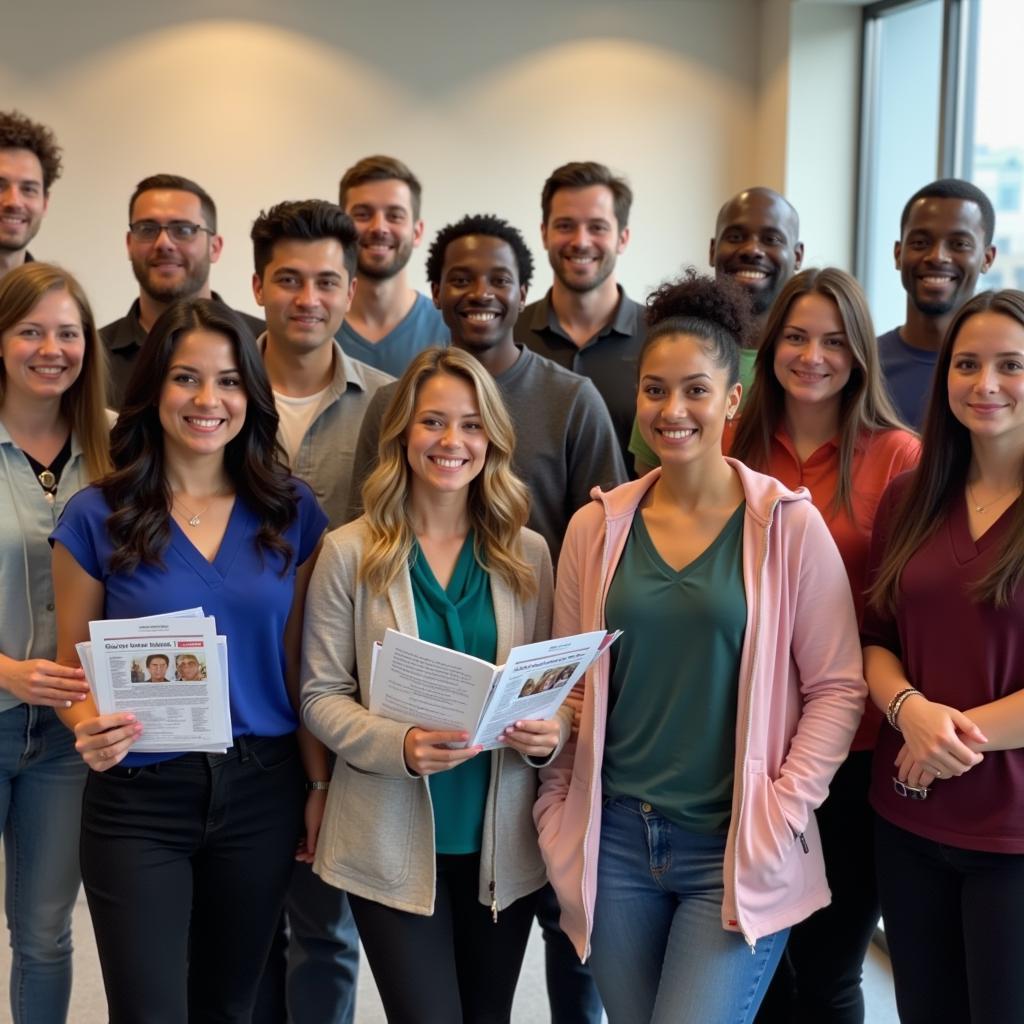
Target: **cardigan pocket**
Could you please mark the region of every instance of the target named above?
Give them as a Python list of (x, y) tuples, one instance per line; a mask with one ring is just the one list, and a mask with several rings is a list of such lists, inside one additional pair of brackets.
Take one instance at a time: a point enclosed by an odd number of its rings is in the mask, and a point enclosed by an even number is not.
[(416, 827), (422, 817), (417, 806), (421, 781), (412, 779), (406, 780), (365, 772), (339, 759), (333, 782), (342, 781), (341, 793), (330, 809), (329, 836), (334, 866), (373, 885), (393, 886), (404, 882), (409, 874)]

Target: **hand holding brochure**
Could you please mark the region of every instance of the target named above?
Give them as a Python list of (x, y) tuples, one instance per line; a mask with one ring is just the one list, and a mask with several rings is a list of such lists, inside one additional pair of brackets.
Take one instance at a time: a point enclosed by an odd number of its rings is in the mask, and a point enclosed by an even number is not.
[(131, 749), (148, 753), (178, 751), (224, 752), (233, 742), (229, 706), (226, 638), (217, 635), (214, 619), (203, 615), (202, 608), (136, 619), (90, 621), (91, 642), (75, 645), (101, 714), (131, 711), (143, 725), (143, 734)]
[(504, 729), (518, 720), (551, 718), (588, 667), (619, 635), (600, 631), (515, 647), (500, 668), (482, 659), (451, 650), (389, 629), (374, 662), (370, 688), (369, 711), (391, 719), (412, 723), (425, 729), (466, 731), (471, 735), (467, 745), (496, 749)]

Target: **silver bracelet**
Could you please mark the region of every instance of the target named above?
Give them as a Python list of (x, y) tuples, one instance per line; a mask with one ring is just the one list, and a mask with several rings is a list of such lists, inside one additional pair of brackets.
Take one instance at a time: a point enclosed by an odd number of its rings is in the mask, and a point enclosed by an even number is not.
[(889, 725), (898, 732), (902, 732), (897, 721), (899, 713), (907, 698), (921, 692), (914, 687), (908, 687), (896, 693), (889, 703), (885, 714)]

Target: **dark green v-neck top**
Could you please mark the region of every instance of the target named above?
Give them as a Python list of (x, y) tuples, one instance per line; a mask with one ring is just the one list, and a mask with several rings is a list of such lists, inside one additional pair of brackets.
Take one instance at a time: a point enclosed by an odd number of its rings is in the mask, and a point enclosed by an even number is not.
[(647, 802), (672, 822), (701, 834), (727, 830), (732, 801), (739, 666), (747, 619), (747, 605), (742, 576), (743, 502), (711, 544), (687, 566), (676, 572), (657, 552), (638, 510), (608, 593), (606, 613), (607, 628), (625, 630), (614, 648), (603, 770), (604, 794), (633, 797)]
[[(410, 573), (419, 637), (424, 640), (492, 662), (496, 659), (497, 631), (489, 576), (474, 557), (472, 530), (465, 540), (447, 588), (441, 588), (417, 542), (410, 555)], [(482, 753), (452, 770), (431, 775), (428, 781), (433, 805), (436, 852), (452, 854), (474, 853), (479, 851), (490, 773), (490, 756)]]

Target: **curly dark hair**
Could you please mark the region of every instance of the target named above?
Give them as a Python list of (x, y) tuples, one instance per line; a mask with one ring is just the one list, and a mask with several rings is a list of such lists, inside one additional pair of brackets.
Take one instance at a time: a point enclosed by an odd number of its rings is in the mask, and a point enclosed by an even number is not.
[(476, 235), (497, 238), (509, 244), (516, 258), (520, 286), (528, 289), (533, 273), (533, 257), (520, 231), (505, 220), (492, 214), (465, 215), (461, 220), (440, 229), (430, 247), (426, 266), (428, 282), (432, 285), (440, 284), (446, 249), (454, 241), (465, 236)]
[(0, 149), (23, 149), (31, 151), (38, 159), (42, 168), (44, 193), (48, 194), (51, 186), (60, 176), (62, 171), (61, 150), (51, 129), (15, 111), (0, 111)]
[(727, 370), (730, 387), (739, 381), (739, 353), (742, 340), (750, 329), (751, 301), (745, 290), (731, 279), (718, 279), (701, 274), (690, 266), (678, 280), (665, 283), (648, 296), (646, 315), (648, 330), (638, 358), (638, 369), (647, 351), (654, 342), (669, 335), (684, 334), (695, 336), (708, 343), (710, 354), (717, 365)]
[(248, 405), (242, 430), (225, 446), (224, 469), (236, 487), (238, 498), (255, 513), (260, 525), (255, 542), (260, 551), (280, 555), (284, 575), (295, 552), (282, 535), (297, 516), (296, 491), (276, 441), (278, 418), (271, 389), (255, 340), (237, 314), (215, 299), (184, 299), (173, 302), (155, 322), (141, 348), (126, 390), (123, 407), (110, 435), (113, 472), (99, 483), (111, 511), (106, 523), (115, 549), (109, 563), (113, 572), (131, 572), (141, 563), (160, 565), (170, 539), (172, 494), (165, 474), (164, 433), (159, 416), (159, 398), (178, 339), (192, 330), (206, 330), (226, 336), (234, 347), (239, 374)]

